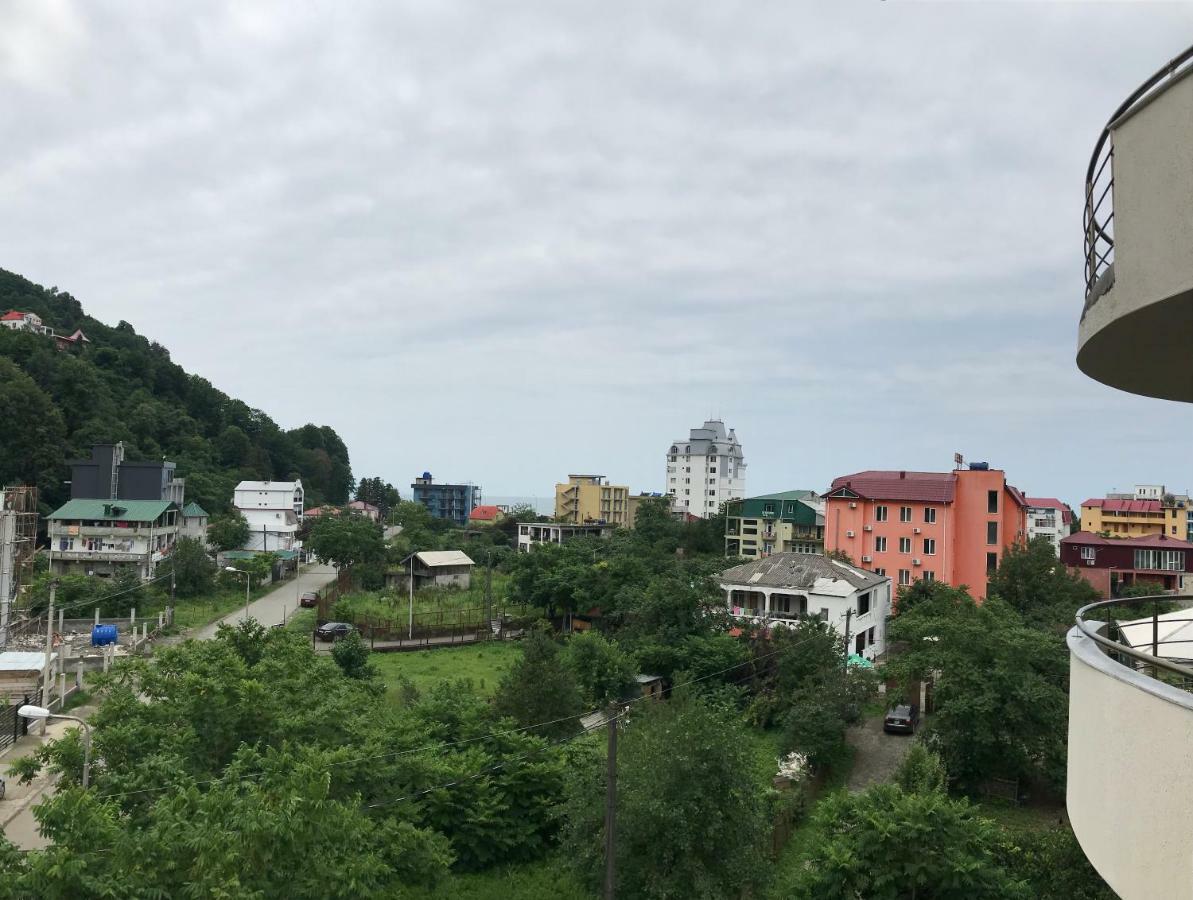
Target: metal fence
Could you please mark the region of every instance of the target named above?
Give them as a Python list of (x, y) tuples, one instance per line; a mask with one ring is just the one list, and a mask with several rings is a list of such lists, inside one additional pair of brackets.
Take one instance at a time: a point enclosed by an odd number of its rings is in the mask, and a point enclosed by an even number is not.
[(28, 732), (27, 720), (17, 715), (17, 709), (22, 705), (29, 702), (27, 695), (21, 703), (7, 703), (0, 707), (0, 751), (14, 744), (18, 738)]

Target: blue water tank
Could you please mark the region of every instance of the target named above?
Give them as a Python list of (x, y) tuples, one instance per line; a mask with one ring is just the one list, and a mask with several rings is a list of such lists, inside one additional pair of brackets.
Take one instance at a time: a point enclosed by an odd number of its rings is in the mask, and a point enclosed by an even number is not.
[(118, 643), (118, 639), (117, 626), (113, 625), (98, 624), (93, 627), (91, 638), (91, 646), (103, 646)]

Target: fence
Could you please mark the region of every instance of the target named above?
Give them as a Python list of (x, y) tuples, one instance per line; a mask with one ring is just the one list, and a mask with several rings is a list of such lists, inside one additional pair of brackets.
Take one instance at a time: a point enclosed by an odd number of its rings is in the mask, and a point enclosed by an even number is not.
[(17, 709), (24, 703), (28, 703), (30, 698), (26, 695), (21, 703), (7, 703), (0, 708), (0, 750), (3, 750), (15, 743), (18, 738), (26, 733), (28, 727), (27, 720), (17, 715)]

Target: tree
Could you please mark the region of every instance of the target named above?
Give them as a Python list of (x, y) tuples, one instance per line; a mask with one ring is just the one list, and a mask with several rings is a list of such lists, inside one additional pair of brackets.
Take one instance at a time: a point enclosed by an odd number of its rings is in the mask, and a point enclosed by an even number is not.
[(618, 644), (598, 632), (592, 630), (573, 634), (566, 645), (565, 660), (573, 673), (583, 693), (585, 701), (593, 706), (601, 706), (622, 697), (626, 691), (634, 682), (636, 668), (632, 658), (621, 649)]
[(166, 562), (158, 574), (173, 573), (177, 595), (184, 598), (199, 596), (210, 592), (214, 586), (215, 564), (208, 555), (201, 541), (188, 537), (181, 537), (176, 541)]
[(65, 444), (65, 427), (60, 413), (50, 398), (35, 382), (10, 360), (0, 357), (0, 422), (4, 423), (4, 439), (0, 444), (0, 484), (37, 484), (43, 495), (56, 493), (63, 460), (62, 448)]
[(881, 785), (860, 794), (837, 793), (821, 801), (813, 817), (810, 850), (805, 866), (792, 878), (783, 895), (810, 900), (962, 900), (1029, 900), (1028, 887), (1000, 861), (1001, 832), (995, 823), (978, 816), (965, 800), (952, 800), (940, 792), (906, 793), (894, 785)]
[[(618, 805), (616, 823), (617, 896), (629, 898), (688, 898), (699, 900), (746, 896), (767, 871), (762, 848), (768, 843), (769, 827), (764, 801), (767, 787), (752, 756), (751, 743), (735, 716), (715, 710), (693, 695), (664, 702), (644, 702), (633, 709), (620, 737), (617, 764)], [(603, 867), (604, 766), (598, 757), (577, 766), (566, 809), (565, 850), (592, 883), (599, 883)]]
[(1072, 626), (1076, 609), (1100, 599), (1098, 591), (1089, 583), (1061, 563), (1051, 541), (1045, 537), (1037, 537), (1028, 543), (1018, 542), (1004, 554), (996, 571), (989, 580), (988, 595), (998, 597), (1018, 612), (1027, 624), (1064, 633)]
[(244, 548), (250, 540), (250, 529), (246, 517), (238, 510), (234, 509), (227, 513), (212, 517), (208, 524), (207, 539), (210, 545), (221, 551), (226, 551)]
[(825, 557), (831, 559), (850, 565), (856, 565), (853, 559), (849, 553), (841, 549), (833, 549), (825, 552)]
[(1090, 863), (1077, 841), (1071, 827), (1063, 823), (1054, 828), (1042, 828), (1027, 826), (1005, 829), (1005, 839), (1000, 846), (1004, 865), (1028, 883), (1031, 896), (1037, 900), (1117, 900), (1117, 894), (1111, 890)]
[(547, 723), (533, 730), (535, 734), (558, 737), (574, 734), (580, 729), (578, 717), (584, 710), (582, 698), (574, 677), (563, 661), (559, 646), (543, 628), (534, 628), (523, 642), (523, 653), (504, 676), (497, 690), (494, 705), (499, 714), (511, 717), (522, 727)]
[(382, 561), (385, 556), (385, 545), (380, 526), (362, 516), (321, 516), (312, 528), (306, 547), (318, 557), (331, 563), (343, 571), (351, 571), (354, 566)]
[(356, 487), (355, 496), (356, 500), (369, 503), (378, 508), (384, 521), (389, 513), (401, 500), (399, 492), (392, 484), (385, 482), (379, 477), (366, 478), (360, 479)]
[(367, 681), (373, 678), (377, 674), (376, 667), (369, 662), (370, 650), (358, 631), (354, 629), (347, 635), (332, 646), (332, 657), (343, 673), (349, 678)]
[(894, 779), (894, 783), (907, 793), (928, 793), (935, 792), (942, 793), (947, 791), (947, 773), (939, 756), (927, 748), (923, 742), (916, 741), (911, 747), (896, 771)]

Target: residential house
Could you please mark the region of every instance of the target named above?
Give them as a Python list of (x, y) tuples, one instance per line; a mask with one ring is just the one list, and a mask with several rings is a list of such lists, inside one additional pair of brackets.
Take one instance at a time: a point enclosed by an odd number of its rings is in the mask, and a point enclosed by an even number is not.
[(1041, 537), (1047, 538), (1056, 552), (1059, 556), (1061, 539), (1072, 532), (1073, 513), (1069, 506), (1056, 498), (1027, 497), (1026, 502), (1026, 536), (1028, 541)]
[(605, 476), (569, 474), (567, 483), (555, 485), (555, 521), (572, 524), (598, 523), (630, 528), (633, 522), (629, 517), (629, 487), (610, 484)]
[(789, 552), (819, 554), (824, 550), (824, 503), (814, 490), (794, 490), (728, 502), (726, 506), (725, 556), (757, 559), (779, 552)]
[(968, 468), (945, 473), (871, 470), (838, 477), (826, 494), (825, 551), (838, 551), (881, 575), (890, 575), (903, 587), (915, 580), (942, 580), (954, 585), (967, 585), (977, 600), (986, 596), (988, 576), (995, 571), (1003, 554), (1026, 535), (1026, 503), (1023, 495), (1006, 481), (1005, 473), (981, 463), (971, 463)]
[(481, 505), (474, 508), (469, 515), (469, 523), (472, 525), (489, 525), (496, 524), (504, 520), (507, 512), (500, 507), (495, 505)]
[(732, 429), (727, 430), (720, 419), (707, 420), (700, 428), (691, 429), (688, 438), (672, 442), (666, 454), (665, 488), (673, 501), (673, 507), (679, 512), (706, 518), (717, 514), (725, 502), (744, 498), (746, 464), (742, 446)]
[(1082, 503), (1080, 530), (1117, 537), (1133, 537), (1161, 534), (1193, 541), (1193, 504), (1188, 496), (1169, 493), (1163, 485), (1137, 485), (1133, 494), (1113, 493), (1103, 498), (1089, 498)]
[(562, 544), (579, 537), (595, 537), (606, 538), (612, 535), (615, 530), (615, 526), (604, 524), (587, 524), (577, 525), (553, 522), (543, 523), (520, 523), (518, 527), (518, 539), (517, 548), (519, 552), (528, 552), (533, 546), (547, 543)]
[(355, 500), (347, 503), (347, 509), (356, 514), (361, 515), (376, 523), (380, 522), (381, 514), (380, 509), (376, 506), (361, 500)]
[(1148, 584), (1166, 591), (1183, 591), (1186, 581), (1185, 574), (1193, 571), (1193, 543), (1161, 534), (1122, 538), (1107, 538), (1101, 535), (1081, 531), (1061, 539), (1061, 562), (1096, 588), (1104, 599), (1120, 596), (1122, 590), (1133, 585)]
[[(647, 502), (662, 502), (666, 496), (659, 492), (641, 492), (635, 495), (628, 496), (627, 503), (626, 527), (631, 528), (636, 527), (638, 511)], [(670, 502), (670, 498), (666, 497), (667, 506), (674, 516), (674, 510)]]
[(239, 482), (234, 491), (233, 505), (243, 514), (249, 525), (250, 537), (243, 549), (268, 552), (297, 549), (297, 534), (304, 517), (304, 491), (301, 481), (246, 481)]
[(163, 500), (171, 502), (181, 508), (184, 502), (185, 480), (177, 477), (175, 463), (163, 460), (131, 461), (125, 459), (125, 449), (122, 441), (114, 444), (97, 444), (92, 446), (90, 458), (70, 461), (71, 473), (71, 499), (150, 500)]
[(409, 580), (413, 572), (415, 591), (432, 586), (467, 590), (470, 585), (474, 562), (461, 550), (445, 551), (425, 551), (414, 553), (404, 561), (402, 571), (386, 572), (387, 587), (409, 591)]
[(206, 546), (209, 515), (206, 510), (197, 503), (193, 501), (186, 504), (182, 511), (182, 525), (180, 531), (180, 536), (194, 539)]
[(63, 350), (78, 348), (91, 342), (81, 330), (77, 329), (69, 335), (57, 334), (52, 328), (45, 326), (39, 316), (34, 313), (11, 310), (0, 316), (0, 326), (17, 331), (25, 331), (50, 337), (54, 342), (56, 349)]
[(173, 501), (165, 500), (72, 499), (52, 513), (47, 520), (50, 571), (55, 575), (82, 574), (110, 576), (123, 569), (132, 569), (142, 580), (154, 577), (157, 567), (170, 553), (180, 533), (179, 509)]
[(468, 483), (435, 483), (430, 472), (424, 472), (411, 485), (413, 501), (423, 504), (432, 517), (450, 520), (462, 527), (467, 527), (469, 513), (482, 502), (481, 487)]
[(885, 652), (886, 625), (891, 609), (891, 578), (822, 555), (784, 552), (739, 565), (722, 572), (717, 578), (732, 616), (749, 624), (762, 626), (793, 625), (802, 619), (816, 617), (828, 622), (845, 640), (850, 652), (871, 660)]

